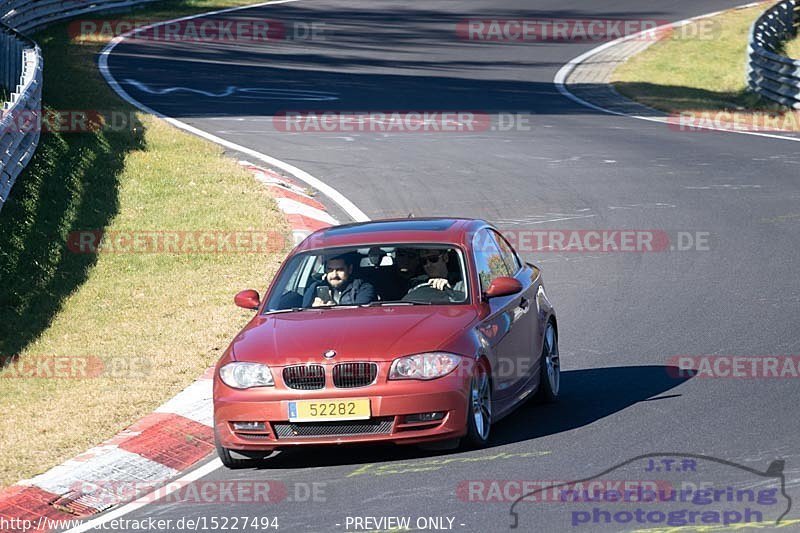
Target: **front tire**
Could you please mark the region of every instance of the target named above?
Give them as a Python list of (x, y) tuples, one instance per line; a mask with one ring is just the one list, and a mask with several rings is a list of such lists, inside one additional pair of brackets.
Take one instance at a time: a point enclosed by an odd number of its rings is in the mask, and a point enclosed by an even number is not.
[(469, 448), (483, 448), (488, 444), (492, 420), (492, 409), (491, 405), (492, 395), (490, 375), (483, 364), (477, 362), (476, 369), (471, 380), (468, 402), (467, 432), (463, 443)]
[(536, 396), (537, 401), (541, 403), (552, 403), (557, 401), (560, 388), (560, 362), (558, 348), (558, 339), (554, 324), (548, 321), (545, 331), (543, 342), (542, 353), (540, 359), (540, 381), (538, 390)]
[(215, 430), (215, 445), (218, 456), (223, 465), (227, 468), (232, 469), (238, 469), (252, 467), (258, 462), (267, 457), (271, 453), (249, 452), (239, 452), (225, 448), (220, 443)]

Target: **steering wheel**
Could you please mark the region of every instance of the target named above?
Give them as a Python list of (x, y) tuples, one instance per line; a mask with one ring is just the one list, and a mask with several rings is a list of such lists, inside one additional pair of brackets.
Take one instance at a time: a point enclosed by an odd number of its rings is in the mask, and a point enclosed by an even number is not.
[(450, 303), (455, 300), (456, 291), (451, 288), (446, 288), (443, 290), (439, 290), (431, 286), (426, 282), (424, 282), (410, 289), (406, 295), (401, 300), (408, 300), (421, 301), (435, 303)]

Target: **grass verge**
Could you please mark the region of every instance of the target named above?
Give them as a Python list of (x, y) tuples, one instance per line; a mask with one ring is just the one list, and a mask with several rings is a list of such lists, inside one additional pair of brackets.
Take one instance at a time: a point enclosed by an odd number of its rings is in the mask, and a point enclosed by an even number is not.
[(783, 112), (783, 108), (746, 91), (745, 75), (746, 71), (746, 51), (751, 23), (766, 9), (765, 4), (751, 8), (731, 11), (719, 15), (708, 21), (693, 22), (686, 30), (675, 32), (669, 37), (654, 44), (619, 67), (613, 75), (612, 82), (619, 93), (654, 108), (670, 112), (714, 110), (754, 110)]
[(794, 38), (786, 43), (784, 49), (786, 55), (791, 58), (796, 59), (800, 59), (800, 35)]
[[(232, 306), (232, 294), (242, 288), (264, 286), (282, 259), (283, 253), (118, 253), (78, 254), (66, 246), (71, 232), (89, 230), (113, 232), (142, 231), (278, 231), (288, 244), (288, 229), (268, 192), (215, 145), (177, 130), (157, 118), (137, 112), (108, 88), (96, 67), (96, 57), (105, 40), (71, 41), (65, 22), (34, 35), (45, 53), (44, 102), (50, 110), (95, 110), (129, 117), (129, 127), (111, 131), (108, 127), (82, 133), (44, 133), (36, 155), (17, 182), (0, 215), (0, 357), (15, 362), (0, 372), (0, 428), (0, 488), (41, 472), (110, 437), (182, 389), (212, 364), (250, 314)], [(133, 11), (130, 16), (162, 19), (252, 2), (247, 0), (179, 0)], [(103, 370), (97, 377), (84, 378), (83, 367), (41, 378), (15, 378), (26, 361), (39, 366), (38, 376), (53, 372), (52, 363), (63, 356), (101, 362)]]

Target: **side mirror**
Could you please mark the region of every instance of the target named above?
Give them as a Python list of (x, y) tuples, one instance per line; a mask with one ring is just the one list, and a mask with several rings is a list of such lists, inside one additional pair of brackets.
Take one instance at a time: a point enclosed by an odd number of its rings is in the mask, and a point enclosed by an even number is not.
[(234, 302), (239, 307), (252, 310), (257, 309), (260, 304), (259, 292), (250, 289), (242, 291), (235, 295)]
[(492, 281), (489, 287), (484, 294), (485, 298), (488, 299), (512, 295), (522, 291), (522, 284), (517, 279), (510, 277), (498, 277)]

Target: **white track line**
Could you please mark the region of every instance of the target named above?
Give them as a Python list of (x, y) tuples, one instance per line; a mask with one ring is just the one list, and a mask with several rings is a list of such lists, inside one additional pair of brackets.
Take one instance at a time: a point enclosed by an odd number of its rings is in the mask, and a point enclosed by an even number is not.
[(119, 96), (132, 105), (145, 112), (154, 115), (183, 130), (230, 149), (238, 151), (284, 171), (321, 192), (332, 200), (355, 221), (368, 221), (369, 217), (347, 198), (334, 188), (308, 173), (295, 166), (278, 159), (226, 140), (206, 132), (172, 117), (167, 116), (141, 103), (128, 94), (110, 72), (108, 65), (108, 57), (115, 47), (125, 39), (137, 33), (159, 26), (167, 24), (241, 10), (279, 4), (290, 3), (299, 0), (275, 0), (275, 1), (220, 10), (159, 22), (129, 31), (113, 39), (102, 51), (98, 59), (99, 68), (106, 81)]
[[(628, 117), (646, 121), (667, 124), (668, 117), (652, 117), (623, 113), (602, 107), (587, 101), (570, 92), (566, 84), (566, 80), (573, 70), (587, 59), (611, 47), (626, 41), (632, 40), (649, 33), (653, 33), (670, 27), (676, 28), (700, 19), (712, 17), (728, 11), (743, 9), (767, 4), (764, 2), (753, 2), (721, 11), (702, 15), (663, 25), (653, 29), (646, 30), (605, 43), (574, 58), (564, 65), (556, 74), (553, 81), (558, 91), (567, 98), (583, 106), (602, 112), (614, 115)], [(702, 125), (693, 126), (693, 128), (755, 136), (798, 142), (800, 142), (800, 138), (765, 133), (761, 132), (741, 131)]]

